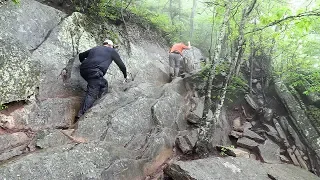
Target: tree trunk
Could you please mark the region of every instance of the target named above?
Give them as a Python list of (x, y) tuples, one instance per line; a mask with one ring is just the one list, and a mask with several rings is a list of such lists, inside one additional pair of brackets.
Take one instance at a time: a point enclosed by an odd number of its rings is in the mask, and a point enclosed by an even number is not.
[(246, 8), (243, 9), (242, 16), (239, 28), (239, 38), (238, 47), (236, 52), (236, 56), (237, 60), (235, 74), (237, 77), (239, 74), (241, 65), (243, 62), (242, 56), (245, 43), (244, 32), (245, 24), (247, 20), (248, 17), (252, 11), (255, 5), (257, 0), (252, 0), (251, 4)]
[[(181, 0), (178, 0), (178, 7), (179, 19), (179, 23), (183, 22), (181, 20), (181, 11), (182, 7)], [(179, 37), (181, 41), (182, 38), (182, 25), (180, 25), (179, 28)]]
[(191, 40), (193, 36), (194, 26), (194, 18), (197, 6), (197, 0), (193, 0), (193, 5), (191, 14), (190, 19), (190, 38)]
[(198, 139), (196, 146), (197, 146), (196, 149), (197, 153), (203, 156), (207, 156), (209, 152), (209, 144), (211, 139), (212, 133), (211, 129), (217, 124), (215, 124), (217, 120), (215, 117), (216, 117), (216, 113), (214, 114), (214, 118), (208, 119), (208, 117), (209, 111), (212, 106), (211, 94), (213, 81), (215, 77), (215, 64), (220, 61), (219, 60), (221, 50), (222, 42), (226, 32), (226, 29), (230, 15), (230, 3), (228, 0), (226, 3), (226, 8), (223, 21), (220, 32), (217, 44), (215, 48), (214, 57), (210, 63), (212, 68), (211, 69), (207, 83), (207, 89), (205, 99), (205, 105), (203, 113), (202, 121), (201, 126), (199, 130)]
[(173, 8), (173, 3), (172, 5), (173, 1), (174, 0), (170, 0), (169, 3), (169, 12), (172, 25), (174, 25), (174, 21)]
[(205, 105), (203, 113), (202, 122), (201, 126), (199, 130), (197, 145), (196, 150), (197, 153), (202, 156), (207, 156), (210, 151), (210, 143), (214, 132), (219, 122), (219, 118), (221, 110), (223, 106), (227, 90), (227, 88), (231, 78), (236, 70), (241, 65), (240, 61), (242, 53), (243, 53), (244, 37), (243, 29), (247, 18), (254, 6), (257, 0), (253, 0), (249, 7), (244, 9), (242, 13), (242, 17), (239, 29), (238, 46), (236, 50), (235, 54), (231, 60), (229, 71), (227, 76), (224, 81), (223, 86), (221, 90), (218, 95), (219, 99), (215, 104), (213, 115), (213, 117), (209, 119), (208, 118), (209, 109), (212, 108), (212, 102), (211, 98), (212, 88), (212, 84), (215, 77), (215, 67), (218, 62), (220, 57), (222, 44), (224, 44), (223, 39), (226, 34), (226, 29), (229, 22), (231, 7), (231, 2), (226, 0), (226, 8), (223, 21), (220, 32), (216, 48), (215, 47), (214, 57), (212, 61), (212, 67), (207, 83), (208, 88), (207, 89), (205, 99)]

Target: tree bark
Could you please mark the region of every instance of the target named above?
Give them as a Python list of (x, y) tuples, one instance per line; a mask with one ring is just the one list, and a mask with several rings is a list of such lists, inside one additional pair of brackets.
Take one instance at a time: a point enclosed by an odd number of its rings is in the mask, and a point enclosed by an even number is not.
[(230, 2), (226, 0), (226, 8), (223, 21), (220, 32), (217, 44), (215, 48), (214, 54), (214, 58), (212, 60), (211, 65), (211, 69), (207, 83), (207, 90), (205, 98), (205, 105), (203, 113), (202, 121), (200, 129), (199, 128), (198, 140), (196, 144), (196, 152), (202, 156), (207, 156), (209, 153), (210, 148), (209, 147), (210, 142), (212, 134), (212, 130), (214, 126), (215, 127), (217, 120), (216, 115), (217, 117), (217, 113), (215, 113), (213, 118), (208, 119), (208, 117), (209, 111), (212, 106), (212, 102), (211, 98), (212, 88), (213, 81), (215, 77), (215, 64), (219, 61), (222, 44), (223, 44), (222, 41), (226, 33), (226, 30), (228, 23), (230, 15)]
[[(178, 0), (178, 6), (179, 20), (180, 24), (182, 22), (181, 19), (181, 11), (182, 7), (181, 0)], [(182, 25), (180, 25), (179, 28), (179, 37), (181, 41), (182, 38)]]
[(242, 16), (239, 28), (239, 38), (238, 47), (236, 53), (236, 62), (237, 60), (235, 74), (236, 76), (239, 75), (241, 65), (243, 62), (242, 56), (245, 43), (244, 33), (245, 25), (246, 22), (248, 17), (252, 11), (255, 5), (257, 0), (252, 0), (252, 1), (248, 7), (243, 9)]
[(193, 0), (193, 5), (191, 14), (190, 19), (190, 38), (191, 40), (193, 36), (194, 26), (194, 18), (197, 6), (197, 0)]
[(169, 3), (169, 10), (171, 22), (172, 25), (174, 25), (174, 21), (173, 8), (173, 0), (170, 0)]

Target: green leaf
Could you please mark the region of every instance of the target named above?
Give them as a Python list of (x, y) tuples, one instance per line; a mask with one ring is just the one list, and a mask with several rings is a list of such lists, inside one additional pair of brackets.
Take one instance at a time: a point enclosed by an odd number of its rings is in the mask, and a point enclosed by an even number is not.
[(12, 2), (16, 3), (14, 4), (19, 4), (20, 2), (20, 0), (12, 0)]

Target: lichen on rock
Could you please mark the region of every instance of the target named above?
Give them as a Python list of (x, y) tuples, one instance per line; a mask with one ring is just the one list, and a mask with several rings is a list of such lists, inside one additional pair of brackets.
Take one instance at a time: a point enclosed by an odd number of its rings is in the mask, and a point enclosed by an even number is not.
[(40, 68), (39, 63), (31, 59), (31, 55), (27, 49), (17, 40), (11, 37), (0, 37), (0, 44), (4, 44), (0, 49), (0, 98), (0, 104), (2, 104), (14, 101), (25, 100), (36, 91), (36, 87), (38, 87), (39, 82), (39, 78)]

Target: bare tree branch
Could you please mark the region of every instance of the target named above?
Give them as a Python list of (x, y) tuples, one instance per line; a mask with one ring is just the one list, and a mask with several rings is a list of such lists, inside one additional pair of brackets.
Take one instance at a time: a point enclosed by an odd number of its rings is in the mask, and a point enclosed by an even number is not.
[(298, 18), (305, 17), (316, 16), (320, 16), (320, 9), (317, 9), (312, 11), (306, 12), (304, 12), (294, 16), (289, 16), (282, 19), (281, 19), (274, 21), (267, 25), (260, 28), (255, 29), (249, 32), (244, 33), (246, 34), (248, 34), (258, 31), (260, 31), (268, 27), (270, 27), (274, 25), (278, 24), (284, 21), (297, 19)]
[(254, 0), (248, 9), (247, 13), (246, 11), (246, 16), (250, 16), (249, 15), (254, 8), (255, 5), (257, 1), (258, 0)]

